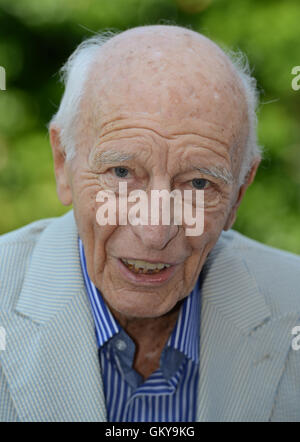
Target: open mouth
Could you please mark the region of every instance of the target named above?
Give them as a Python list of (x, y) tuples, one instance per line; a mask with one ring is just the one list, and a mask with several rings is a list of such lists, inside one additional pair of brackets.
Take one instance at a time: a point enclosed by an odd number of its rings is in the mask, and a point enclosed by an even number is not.
[(163, 263), (151, 263), (146, 261), (121, 258), (122, 263), (132, 272), (136, 274), (156, 274), (161, 273), (172, 265), (169, 264)]

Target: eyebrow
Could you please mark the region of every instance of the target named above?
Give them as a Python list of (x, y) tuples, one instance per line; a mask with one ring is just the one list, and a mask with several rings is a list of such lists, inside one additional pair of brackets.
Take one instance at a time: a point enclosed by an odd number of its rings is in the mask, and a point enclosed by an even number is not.
[(99, 153), (96, 153), (93, 158), (93, 161), (98, 164), (99, 163), (105, 164), (116, 163), (132, 160), (135, 156), (135, 154), (129, 154), (127, 153), (114, 150), (111, 150), (103, 152)]
[[(127, 161), (134, 159), (136, 155), (118, 151), (114, 150), (111, 150), (99, 153), (96, 153), (93, 159), (95, 163), (100, 163), (104, 164), (117, 163)], [(222, 167), (215, 166), (210, 168), (194, 168), (199, 172), (213, 177), (221, 180), (227, 184), (231, 184), (233, 181), (233, 177), (231, 173), (226, 168)]]
[(232, 184), (234, 180), (232, 174), (227, 169), (223, 167), (219, 167), (215, 166), (216, 167), (206, 168), (196, 168), (198, 171), (206, 175), (208, 175), (221, 180), (225, 182), (227, 184)]

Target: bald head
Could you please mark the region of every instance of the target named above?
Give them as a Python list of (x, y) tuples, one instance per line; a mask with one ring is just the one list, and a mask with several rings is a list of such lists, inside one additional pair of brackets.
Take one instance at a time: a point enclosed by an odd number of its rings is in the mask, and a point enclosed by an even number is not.
[[(88, 92), (101, 103), (107, 100), (111, 101), (112, 95), (118, 95), (120, 101), (127, 102), (128, 98), (145, 96), (145, 100), (141, 100), (143, 107), (151, 107), (152, 111), (172, 113), (175, 105), (181, 104), (190, 99), (190, 103), (198, 100), (198, 109), (201, 114), (201, 103), (209, 99), (216, 102), (216, 106), (212, 110), (216, 115), (216, 121), (220, 110), (220, 103), (225, 100), (231, 108), (238, 108), (242, 113), (246, 109), (243, 89), (230, 61), (226, 55), (213, 42), (197, 33), (186, 29), (173, 26), (150, 26), (130, 30), (122, 33), (110, 40), (101, 47), (91, 69), (89, 80), (86, 85)], [(95, 95), (95, 88), (100, 92), (100, 96)], [(122, 103), (118, 102), (117, 107)]]
[(241, 149), (244, 145), (248, 133), (247, 106), (243, 87), (229, 59), (219, 47), (205, 37), (195, 32), (175, 26), (149, 26), (129, 30), (114, 37), (104, 44), (99, 50), (90, 69), (84, 96), (81, 105), (81, 114), (82, 128), (81, 137), (86, 140), (86, 130), (89, 125), (92, 134), (106, 125), (107, 120), (111, 124), (115, 115), (138, 114), (142, 120), (144, 114), (160, 120), (168, 136), (183, 129), (187, 120), (197, 126), (200, 120), (208, 124), (204, 130), (209, 138), (213, 138), (215, 133), (220, 142), (232, 147), (233, 159), (238, 167)]
[(77, 145), (87, 138), (87, 128), (93, 138), (111, 115), (118, 113), (124, 115), (128, 112), (140, 114), (149, 113), (164, 122), (167, 117), (170, 131), (180, 122), (184, 123), (186, 118), (192, 119), (197, 126), (197, 120), (207, 121), (209, 133), (213, 132), (215, 127), (220, 127), (224, 133), (224, 141), (232, 146), (236, 167), (240, 167), (241, 159), (249, 137), (249, 102), (246, 89), (235, 67), (225, 53), (212, 41), (196, 32), (176, 26), (146, 26), (128, 30), (112, 37), (100, 45), (93, 45), (93, 53), (88, 66), (78, 108), (78, 122), (76, 126)]

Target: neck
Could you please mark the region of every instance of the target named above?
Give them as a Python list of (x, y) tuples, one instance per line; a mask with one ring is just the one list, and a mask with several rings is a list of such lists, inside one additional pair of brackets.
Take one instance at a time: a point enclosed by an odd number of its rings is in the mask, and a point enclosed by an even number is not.
[(179, 313), (182, 302), (181, 300), (169, 313), (157, 318), (129, 318), (111, 309), (114, 316), (121, 326), (131, 338), (135, 342), (136, 350), (133, 367), (144, 379), (150, 376), (152, 372), (159, 368), (160, 357), (165, 345), (175, 326)]

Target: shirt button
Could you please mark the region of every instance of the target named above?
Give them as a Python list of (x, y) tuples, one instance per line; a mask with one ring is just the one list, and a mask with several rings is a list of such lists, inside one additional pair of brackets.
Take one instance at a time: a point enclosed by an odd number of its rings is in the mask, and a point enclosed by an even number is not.
[(116, 341), (116, 348), (120, 351), (124, 351), (127, 347), (127, 345), (125, 341), (119, 339), (119, 340)]

